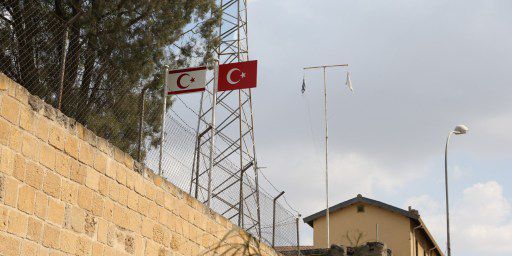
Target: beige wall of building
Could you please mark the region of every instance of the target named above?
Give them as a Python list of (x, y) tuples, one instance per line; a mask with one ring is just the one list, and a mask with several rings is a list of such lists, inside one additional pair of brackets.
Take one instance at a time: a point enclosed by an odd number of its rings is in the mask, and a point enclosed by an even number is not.
[[(374, 205), (360, 202), (330, 212), (330, 243), (351, 246), (359, 245), (369, 242), (377, 241), (377, 224), (378, 226), (378, 241), (386, 244), (393, 252), (393, 256), (435, 256), (439, 255), (438, 250), (432, 250), (435, 246), (425, 227), (421, 219), (413, 219), (408, 216)], [(324, 215), (313, 220), (313, 244), (315, 248), (327, 248), (326, 216)], [(360, 241), (356, 241), (360, 235)], [(421, 223), (422, 227), (418, 227)]]
[[(56, 256), (71, 255), (153, 255), (163, 256), (216, 255), (210, 252), (203, 254), (213, 247), (222, 246), (216, 254), (247, 240), (249, 236), (225, 218), (212, 212), (204, 205), (148, 169), (141, 168), (131, 157), (104, 140), (35, 97), (28, 94), (27, 90), (0, 73), (0, 255), (7, 256), (30, 255)], [(264, 256), (277, 255), (273, 249), (262, 244), (260, 249)], [(222, 240), (226, 234), (228, 239)]]
[[(376, 241), (377, 235), (376, 236), (377, 223), (379, 226), (379, 241), (386, 243), (387, 246), (393, 250), (393, 254), (397, 256), (409, 256), (411, 251), (410, 220), (406, 217), (369, 205), (364, 205), (364, 212), (357, 212), (358, 205), (353, 205), (341, 210), (330, 213), (330, 237), (331, 243), (349, 246), (354, 246), (355, 241), (358, 234), (362, 235), (359, 245), (371, 241)], [(314, 246), (317, 248), (324, 248), (327, 246), (326, 237), (326, 217), (324, 216), (314, 221)]]

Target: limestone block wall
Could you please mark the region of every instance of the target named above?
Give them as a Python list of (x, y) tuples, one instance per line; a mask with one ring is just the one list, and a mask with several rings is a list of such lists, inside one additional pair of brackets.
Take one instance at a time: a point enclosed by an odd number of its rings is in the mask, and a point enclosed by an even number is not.
[(215, 255), (230, 250), (226, 255), (242, 255), (243, 251), (239, 245), (246, 243), (261, 251), (261, 255), (277, 255), (273, 249), (258, 243), (222, 216), (212, 212), (198, 201), (136, 162), (128, 155), (34, 96), (30, 95), (27, 90), (0, 73), (0, 255), (200, 255)]

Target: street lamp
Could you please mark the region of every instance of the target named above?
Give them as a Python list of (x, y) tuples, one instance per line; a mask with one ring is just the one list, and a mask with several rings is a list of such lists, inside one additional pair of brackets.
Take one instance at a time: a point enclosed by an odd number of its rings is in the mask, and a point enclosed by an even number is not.
[(448, 145), (450, 138), (452, 134), (457, 135), (461, 135), (466, 134), (469, 130), (467, 126), (463, 125), (457, 125), (454, 129), (454, 130), (449, 133), (446, 141), (445, 150), (445, 185), (446, 207), (446, 213), (447, 235), (447, 252), (448, 256), (451, 256), (450, 237), (449, 215), (449, 207), (448, 186), (448, 169), (447, 165), (448, 151)]

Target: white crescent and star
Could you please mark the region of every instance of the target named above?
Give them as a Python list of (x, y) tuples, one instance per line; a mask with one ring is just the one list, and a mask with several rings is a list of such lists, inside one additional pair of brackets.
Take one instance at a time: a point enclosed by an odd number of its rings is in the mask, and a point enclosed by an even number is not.
[[(242, 79), (246, 77), (246, 74), (237, 68), (234, 68), (228, 71), (226, 78), (228, 83), (232, 85), (234, 85), (241, 81)], [(241, 73), (238, 80), (234, 81), (232, 78), (232, 73), (235, 71), (240, 71)]]
[[(177, 86), (181, 89), (185, 89), (191, 85), (195, 80), (195, 78), (190, 76), (188, 73), (185, 73), (178, 76), (177, 81)], [(186, 77), (184, 76), (190, 77), (189, 83), (185, 86), (181, 84), (183, 83), (181, 81), (183, 77)]]

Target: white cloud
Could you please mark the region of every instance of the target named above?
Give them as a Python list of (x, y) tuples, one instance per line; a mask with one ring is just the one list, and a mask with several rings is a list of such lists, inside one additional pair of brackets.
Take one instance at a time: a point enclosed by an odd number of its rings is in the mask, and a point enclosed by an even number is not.
[[(462, 255), (496, 255), (500, 253), (512, 253), (512, 247), (509, 246), (512, 241), (512, 214), (510, 201), (504, 196), (502, 187), (497, 181), (491, 181), (484, 183), (477, 183), (463, 190), (461, 199), (454, 198), (454, 207), (450, 217), (451, 222), (452, 244), (452, 251)], [(425, 194), (421, 196), (409, 198), (407, 202), (420, 210), (420, 212), (427, 225), (436, 238), (438, 243), (444, 248), (446, 237), (444, 207), (439, 207), (440, 203)]]

